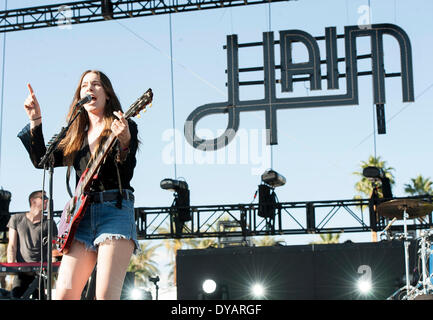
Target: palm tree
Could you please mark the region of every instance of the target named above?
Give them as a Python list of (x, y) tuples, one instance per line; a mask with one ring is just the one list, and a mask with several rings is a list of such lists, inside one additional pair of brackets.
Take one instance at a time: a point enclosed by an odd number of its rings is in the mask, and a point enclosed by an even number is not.
[(219, 247), (219, 245), (216, 238), (205, 238), (207, 239), (200, 240), (197, 244), (196, 248), (199, 249), (205, 249), (211, 247), (215, 247), (213, 248)]
[[(361, 161), (361, 170), (352, 173), (361, 177), (361, 178), (355, 185), (355, 190), (361, 194), (355, 195), (354, 199), (359, 199), (363, 196), (367, 198), (371, 196), (373, 190), (373, 186), (370, 180), (363, 176), (363, 169), (369, 166), (373, 166), (383, 170), (384, 174), (390, 181), (391, 187), (395, 182), (393, 174), (390, 172), (395, 169), (391, 167), (387, 167), (386, 161), (381, 160), (381, 157), (379, 155), (378, 157), (370, 156), (367, 161)], [(382, 191), (379, 189), (379, 197), (383, 197)]]
[[(359, 194), (355, 195), (353, 199), (369, 198), (372, 196), (373, 190), (373, 185), (372, 181), (368, 178), (364, 177), (363, 173), (363, 169), (367, 167), (372, 166), (381, 169), (385, 177), (389, 179), (390, 186), (394, 185), (395, 181), (394, 177), (391, 171), (395, 169), (387, 166), (386, 161), (381, 160), (381, 156), (375, 157), (370, 155), (367, 161), (361, 161), (361, 170), (352, 173), (361, 177), (361, 178), (355, 185), (355, 189)], [(377, 241), (377, 233), (373, 231), (372, 232), (373, 243)], [(381, 189), (382, 188), (378, 188), (378, 197), (383, 198), (383, 193)], [(366, 206), (361, 206), (362, 211)]]
[[(2, 263), (7, 261), (7, 243), (0, 243), (0, 262), (2, 262)], [(6, 283), (6, 276), (4, 275), (0, 275), (0, 284), (1, 288), (5, 288), (7, 284)]]
[(340, 235), (342, 234), (338, 233), (335, 234), (331, 233), (327, 233), (323, 234), (320, 234), (320, 239), (321, 240), (317, 241), (310, 242), (310, 244), (332, 244), (339, 243)]
[(255, 238), (253, 241), (253, 243), (257, 246), (272, 246), (280, 242), (282, 240), (275, 239), (274, 237), (268, 236), (262, 236), (264, 237)]
[(7, 261), (7, 256), (6, 251), (7, 253), (7, 243), (0, 243), (0, 262), (2, 262), (2, 263)]
[[(164, 247), (165, 247), (168, 253), (169, 259), (168, 266), (170, 270), (168, 277), (169, 281), (171, 281), (174, 286), (176, 285), (176, 259), (177, 251), (183, 248), (197, 248), (199, 243), (200, 242), (196, 240), (191, 238), (183, 238), (179, 239), (167, 239), (163, 240)], [(169, 228), (164, 227), (160, 227), (159, 230), (162, 233), (170, 233)]]
[[(420, 174), (415, 178), (411, 178), (411, 183), (403, 185), (405, 186), (404, 190), (408, 195), (413, 196), (431, 195), (433, 194), (433, 190), (432, 186), (433, 182), (429, 178), (425, 178)], [(424, 220), (421, 216), (420, 218), (419, 216), (418, 221), (422, 223)]]
[(433, 190), (432, 186), (433, 182), (429, 178), (425, 178), (420, 174), (415, 178), (411, 178), (411, 183), (405, 184), (404, 187), (405, 194), (406, 193), (411, 196), (431, 195), (433, 194)]
[(156, 251), (161, 244), (152, 245), (148, 242), (140, 242), (140, 248), (141, 250), (139, 254), (133, 256), (128, 267), (127, 271), (135, 273), (135, 277), (140, 285), (149, 285), (148, 277), (159, 273), (157, 263), (154, 259)]
[[(216, 238), (207, 238), (202, 240), (198, 240), (190, 238), (183, 238), (179, 239), (167, 239), (163, 241), (164, 245), (168, 252), (169, 257), (169, 261), (168, 266), (170, 270), (168, 277), (172, 284), (176, 286), (176, 259), (177, 251), (181, 249), (201, 249), (211, 247), (218, 247), (220, 246)], [(229, 217), (222, 216), (210, 226), (208, 226), (213, 232), (222, 231), (218, 229), (213, 225), (220, 221), (229, 221)], [(169, 233), (168, 227), (160, 227), (159, 230), (162, 233)], [(224, 231), (229, 231), (233, 230), (233, 228), (229, 228)]]

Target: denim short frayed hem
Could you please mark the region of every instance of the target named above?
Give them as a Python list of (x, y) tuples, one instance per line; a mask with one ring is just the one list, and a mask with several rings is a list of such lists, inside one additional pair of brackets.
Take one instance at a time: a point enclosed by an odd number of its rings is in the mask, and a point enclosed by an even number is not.
[(97, 247), (101, 244), (107, 241), (124, 239), (133, 241), (135, 246), (133, 254), (137, 254), (141, 253), (141, 249), (138, 240), (134, 239), (128, 238), (122, 235), (108, 234), (103, 234), (93, 241), (93, 244), (91, 244), (87, 241), (83, 240), (78, 237), (74, 236), (74, 241), (76, 241), (85, 245), (85, 249), (89, 251), (92, 251), (97, 252)]
[(133, 241), (135, 245), (134, 254), (138, 253), (140, 248), (138, 241), (135, 239), (128, 238), (123, 235), (119, 234), (111, 234), (105, 233), (107, 234), (102, 234), (97, 238), (94, 240), (94, 244), (96, 247), (102, 243), (106, 242), (108, 240), (118, 240), (122, 239), (131, 240)]
[(136, 254), (140, 251), (140, 247), (137, 238), (134, 208), (134, 202), (131, 200), (122, 200), (122, 207), (119, 209), (116, 205), (116, 201), (109, 201), (101, 203), (91, 203), (87, 209), (77, 228), (74, 238), (75, 240), (84, 244), (87, 250), (96, 251), (99, 244), (109, 240), (125, 239), (133, 241), (135, 245), (134, 254)]

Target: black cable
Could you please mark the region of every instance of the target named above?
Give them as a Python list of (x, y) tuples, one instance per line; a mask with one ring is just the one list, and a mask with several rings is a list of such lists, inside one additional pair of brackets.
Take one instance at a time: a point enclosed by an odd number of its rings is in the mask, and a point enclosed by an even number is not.
[(41, 238), (40, 245), (40, 260), (39, 281), (38, 286), (39, 296), (39, 300), (41, 300), (42, 294), (42, 289), (41, 285), (43, 280), (42, 278), (43, 270), (44, 252), (43, 248), (44, 244), (43, 232), (44, 222), (44, 214), (45, 194), (45, 184), (46, 168), (44, 168), (43, 173), (42, 192), (41, 196), (42, 202), (42, 209), (40, 227), (40, 240)]

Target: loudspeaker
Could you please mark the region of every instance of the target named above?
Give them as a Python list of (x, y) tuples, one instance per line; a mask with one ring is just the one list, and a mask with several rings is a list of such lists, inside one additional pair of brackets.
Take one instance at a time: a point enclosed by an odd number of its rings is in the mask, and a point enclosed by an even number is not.
[[(288, 246), (258, 247), (238, 247), (185, 250), (179, 250), (177, 254), (177, 300), (194, 300), (203, 298), (202, 284), (205, 279), (213, 279), (218, 285), (226, 288), (229, 299), (234, 300), (244, 300), (253, 299), (250, 288), (256, 283), (261, 283), (265, 289), (264, 299), (279, 300), (337, 300), (384, 299), (389, 297), (404, 284), (405, 267), (404, 262), (404, 246), (402, 241), (386, 241), (375, 243), (352, 243)], [(371, 279), (372, 289), (369, 294), (362, 294), (358, 289), (358, 281), (362, 279)], [(410, 270), (413, 270), (416, 252), (416, 243), (412, 242), (410, 246)]]
[(258, 216), (265, 218), (273, 218), (275, 215), (276, 207), (276, 203), (275, 194), (272, 188), (264, 184), (258, 185), (259, 199)]
[(0, 232), (4, 232), (8, 231), (7, 224), (10, 218), (9, 205), (10, 205), (11, 197), (11, 193), (8, 191), (4, 190), (0, 190)]
[(190, 205), (190, 190), (188, 189), (179, 189), (177, 192), (175, 204), (177, 213), (177, 218), (178, 218), (180, 222), (186, 222), (191, 220), (191, 212), (189, 207)]

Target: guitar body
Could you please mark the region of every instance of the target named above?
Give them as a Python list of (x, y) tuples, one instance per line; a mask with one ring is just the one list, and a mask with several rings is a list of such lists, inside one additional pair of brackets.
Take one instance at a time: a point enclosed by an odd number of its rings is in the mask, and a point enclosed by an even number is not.
[(83, 182), (89, 169), (86, 169), (83, 173), (75, 190), (74, 196), (71, 199), (66, 205), (62, 213), (58, 228), (57, 246), (60, 253), (67, 253), (69, 249), (75, 234), (77, 228), (79, 223), (84, 215), (89, 204), (88, 195), (87, 195), (80, 190), (82, 190)]
[[(112, 132), (100, 150), (103, 150), (96, 156), (91, 166), (86, 169), (81, 176), (75, 191), (74, 195), (66, 205), (63, 211), (58, 227), (58, 236), (56, 242), (59, 253), (67, 253), (74, 237), (78, 225), (85, 213), (90, 201), (88, 194), (92, 183), (97, 177), (97, 173), (99, 168), (102, 164), (106, 156), (115, 143), (117, 139)], [(136, 100), (124, 114), (125, 119), (136, 116), (149, 105), (150, 106), (153, 99), (153, 93), (151, 89), (148, 89), (143, 95)]]

